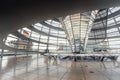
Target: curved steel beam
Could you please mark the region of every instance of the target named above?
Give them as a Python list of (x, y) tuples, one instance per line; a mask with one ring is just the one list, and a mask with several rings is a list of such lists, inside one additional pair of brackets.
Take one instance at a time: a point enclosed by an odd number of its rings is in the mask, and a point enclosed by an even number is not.
[(120, 24), (115, 24), (117, 25), (113, 25), (108, 27), (103, 27), (102, 25), (102, 28), (91, 29), (91, 31), (102, 31), (103, 29), (103, 32), (106, 28), (108, 30), (109, 29), (116, 28), (120, 26)]
[(108, 38), (106, 39), (118, 38), (120, 38), (120, 36), (115, 36), (111, 37), (106, 37), (94, 38), (89, 38), (89, 40), (95, 40), (104, 39)]
[(55, 45), (56, 44), (42, 42), (41, 41), (37, 41), (29, 38), (23, 35), (17, 31), (11, 34), (15, 36), (16, 36), (24, 40), (26, 40), (38, 43), (47, 44), (51, 45)]
[(111, 18), (115, 16), (120, 14), (120, 10), (117, 11), (109, 15), (103, 17), (95, 20), (94, 22), (97, 22), (105, 20), (108, 18)]
[(42, 23), (41, 21), (41, 24), (52, 29), (59, 30), (60, 31), (64, 31), (64, 29), (57, 27), (51, 25), (43, 21)]
[(41, 34), (44, 35), (53, 37), (58, 38), (66, 39), (66, 37), (62, 37), (49, 34), (39, 30), (32, 26), (28, 26), (30, 27), (26, 27), (29, 29), (36, 32)]

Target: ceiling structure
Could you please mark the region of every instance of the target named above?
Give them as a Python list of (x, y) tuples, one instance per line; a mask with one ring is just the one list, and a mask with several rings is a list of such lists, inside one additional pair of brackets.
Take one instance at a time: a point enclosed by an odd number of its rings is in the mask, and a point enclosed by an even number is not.
[[(120, 1), (118, 0), (111, 0), (107, 1), (103, 0), (94, 0), (88, 1), (90, 0), (71, 1), (63, 0), (65, 1), (60, 1), (48, 2), (50, 1), (45, 2), (35, 1), (37, 0), (21, 1), (14, 0), (12, 1), (2, 1), (2, 3), (0, 7), (1, 11), (0, 16), (1, 17), (0, 20), (1, 21), (0, 26), (0, 43), (3, 44), (4, 39), (7, 35), (7, 34), (11, 33), (15, 36), (21, 36), (21, 38), (26, 40), (31, 41), (38, 43), (47, 44), (47, 47), (48, 49), (49, 47), (49, 45), (48, 44), (53, 45), (55, 45), (53, 43), (49, 43), (49, 39), (51, 37), (57, 38), (57, 46), (59, 42), (58, 39), (64, 39), (68, 45), (68, 42), (71, 44), (71, 48), (73, 44), (75, 49), (76, 45), (76, 41), (77, 42), (84, 48), (82, 49), (86, 49), (86, 45), (88, 46), (92, 39), (93, 45), (94, 44), (99, 43), (99, 42), (108, 40), (109, 36), (105, 33), (107, 33), (107, 29), (111, 27), (105, 28), (108, 26), (107, 19), (117, 15), (119, 14), (119, 10), (115, 12), (112, 14), (108, 14), (109, 11), (114, 11), (107, 8), (112, 7), (119, 6)], [(34, 37), (30, 37), (33, 35), (36, 36), (33, 34), (38, 34), (48, 36), (46, 40), (48, 40), (47, 42), (46, 42), (39, 40), (39, 36), (36, 41)], [(31, 30), (29, 33), (32, 35), (28, 37), (21, 35), (21, 30), (19, 30), (24, 27), (28, 27), (27, 31)], [(58, 36), (59, 33), (63, 33), (65, 30), (66, 36), (65, 33), (63, 37), (63, 35)], [(104, 26), (97, 26), (100, 21), (103, 25)], [(100, 36), (99, 38), (100, 33), (102, 33), (102, 37)], [(116, 21), (115, 23), (117, 25), (118, 25)], [(49, 20), (49, 19), (53, 19), (54, 20)], [(55, 32), (55, 36), (54, 33), (51, 32)], [(94, 43), (93, 41), (94, 39), (95, 41)], [(12, 32), (16, 31), (15, 33)], [(80, 32), (79, 33), (79, 34), (76, 33)], [(4, 47), (2, 46), (0, 46), (0, 47)], [(16, 30), (20, 29), (17, 31)], [(33, 38), (31, 39), (28, 38)], [(95, 18), (96, 15), (96, 19)], [(68, 24), (69, 22), (69, 26)], [(84, 24), (84, 28), (83, 26)], [(88, 45), (87, 43), (88, 41)]]
[(1, 9), (0, 16), (0, 33), (1, 33), (0, 35), (2, 38), (3, 34), (7, 34), (16, 30), (25, 26), (28, 26), (32, 24), (54, 18), (59, 17), (76, 13), (80, 12), (89, 11), (93, 10), (106, 8), (110, 7), (119, 6), (120, 2), (119, 0), (87, 0), (83, 0), (75, 1), (69, 0), (49, 1), (29, 0), (2, 0), (0, 3), (0, 11)]
[[(32, 46), (34, 51), (42, 51), (44, 52), (47, 48), (51, 53), (51, 51), (53, 52), (65, 51), (67, 50), (68, 52), (72, 50), (73, 52), (77, 52), (75, 48), (76, 47), (78, 47), (78, 50), (82, 50), (83, 47), (83, 51), (88, 51), (92, 52), (94, 48), (107, 48), (117, 50), (119, 50), (120, 46), (118, 43), (120, 43), (119, 40), (119, 24), (120, 18), (119, 16), (120, 12), (120, 7), (111, 7), (113, 8), (109, 8), (92, 11), (82, 13), (78, 13), (70, 15), (64, 16), (57, 18), (44, 21), (33, 24), (30, 26), (20, 29), (9, 35), (8, 36), (5, 42), (9, 47), (15, 44), (9, 44), (12, 42), (22, 40), (27, 40), (28, 42), (32, 42), (33, 44)], [(24, 35), (24, 31), (29, 36)], [(20, 45), (22, 45), (21, 43)]]

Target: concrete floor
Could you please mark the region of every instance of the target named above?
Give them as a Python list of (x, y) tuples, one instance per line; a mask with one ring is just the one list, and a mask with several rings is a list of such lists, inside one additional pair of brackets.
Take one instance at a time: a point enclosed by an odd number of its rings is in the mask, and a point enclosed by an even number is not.
[(71, 61), (64, 61), (56, 60), (58, 61), (51, 59), (53, 60), (48, 60), (46, 57), (40, 56), (39, 57), (35, 56), (30, 56), (28, 57), (16, 57), (18, 58), (12, 57), (4, 57), (1, 59), (0, 60), (0, 80), (120, 80), (120, 63), (118, 62), (95, 62), (81, 61), (77, 62)]

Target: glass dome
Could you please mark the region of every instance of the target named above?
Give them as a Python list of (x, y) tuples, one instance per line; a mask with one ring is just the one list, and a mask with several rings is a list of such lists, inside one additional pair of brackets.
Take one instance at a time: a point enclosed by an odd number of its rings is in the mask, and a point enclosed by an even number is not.
[(120, 50), (120, 37), (119, 39), (120, 33), (120, 7), (111, 7), (113, 8), (99, 9), (101, 10), (90, 11), (82, 13), (78, 13), (61, 17), (54, 19), (48, 20), (38, 23), (33, 24), (30, 26), (25, 27), (14, 32), (8, 35), (5, 41), (6, 51), (12, 51), (15, 49), (18, 51), (34, 51), (44, 53), (47, 51), (54, 53), (57, 52), (65, 52), (70, 53), (74, 52), (78, 50), (82, 50), (89, 53), (89, 52), (93, 52), (95, 48), (106, 48), (110, 50), (112, 52), (119, 52)]

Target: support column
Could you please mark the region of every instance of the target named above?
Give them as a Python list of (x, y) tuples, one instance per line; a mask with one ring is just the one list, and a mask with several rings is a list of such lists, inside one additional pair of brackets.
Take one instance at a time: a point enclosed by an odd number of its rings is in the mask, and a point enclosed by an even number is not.
[(2, 46), (1, 57), (2, 59), (4, 52), (4, 45), (6, 41), (6, 38), (4, 38), (2, 42)]
[[(32, 41), (28, 40), (26, 51), (27, 51), (27, 56), (30, 54), (28, 54), (30, 50), (30, 45), (31, 47), (30, 42)], [(32, 32), (31, 30), (29, 38), (31, 38), (32, 34)]]
[[(20, 38), (18, 36), (17, 39), (16, 44), (17, 42), (16, 46), (15, 55), (16, 58), (17, 54), (17, 53), (19, 45)], [(22, 29), (20, 29), (20, 33), (22, 34)]]
[[(48, 59), (47, 69), (49, 69), (49, 61), (50, 57), (49, 46), (49, 37), (51, 36), (48, 35), (47, 43), (46, 52), (47, 54), (48, 52), (48, 58), (47, 61)], [(50, 30), (49, 28), (49, 33), (48, 34), (50, 34)]]

